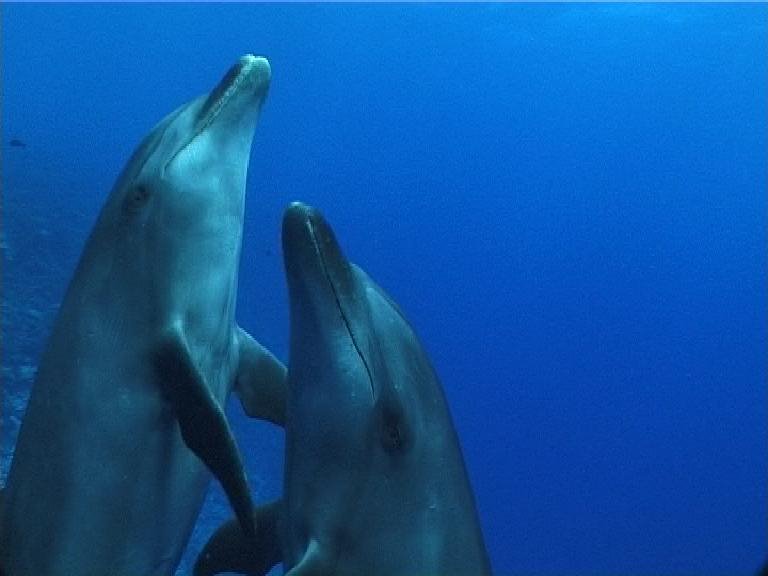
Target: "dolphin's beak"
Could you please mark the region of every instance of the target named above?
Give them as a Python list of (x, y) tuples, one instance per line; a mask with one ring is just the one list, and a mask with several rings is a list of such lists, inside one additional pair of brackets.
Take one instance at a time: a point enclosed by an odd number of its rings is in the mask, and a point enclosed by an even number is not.
[(297, 341), (306, 341), (307, 333), (314, 333), (314, 347), (325, 341), (331, 342), (335, 339), (328, 336), (341, 330), (347, 336), (347, 341), (357, 352), (370, 384), (371, 396), (375, 397), (373, 380), (360, 336), (365, 339), (364, 330), (360, 334), (361, 319), (366, 317), (365, 295), (361, 293), (353, 265), (346, 259), (329, 224), (318, 210), (300, 203), (292, 203), (286, 210), (283, 218), (282, 237), (284, 260), (289, 292), (292, 350), (294, 337), (302, 336)]
[(318, 210), (301, 203), (292, 203), (286, 210), (283, 218), (282, 237), (284, 261), (291, 303), (315, 317), (321, 317), (332, 309), (337, 309), (336, 318), (341, 316), (347, 329), (351, 329), (348, 320), (355, 297), (355, 284), (351, 265), (344, 255), (329, 224)]
[[(248, 155), (260, 112), (268, 92), (271, 78), (271, 70), (268, 59), (247, 54), (239, 59), (207, 97), (202, 97), (186, 106), (199, 106), (199, 110), (195, 116), (192, 132), (165, 164), (166, 169), (203, 135), (216, 142), (215, 146), (221, 153), (228, 156), (232, 164), (236, 163), (238, 154)], [(181, 108), (177, 113), (183, 112), (185, 108)]]
[(203, 131), (214, 122), (243, 122), (251, 115), (256, 117), (267, 95), (271, 78), (271, 70), (268, 59), (247, 54), (241, 57), (235, 65), (231, 67), (217, 86), (210, 94), (203, 105), (198, 116), (199, 121), (198, 133)]
[(282, 237), (284, 261), (289, 284), (297, 285), (313, 279), (320, 285), (327, 283), (326, 290), (330, 288), (336, 290), (335, 281), (341, 272), (349, 267), (332, 230), (321, 213), (314, 208), (295, 201), (286, 209), (283, 220)]

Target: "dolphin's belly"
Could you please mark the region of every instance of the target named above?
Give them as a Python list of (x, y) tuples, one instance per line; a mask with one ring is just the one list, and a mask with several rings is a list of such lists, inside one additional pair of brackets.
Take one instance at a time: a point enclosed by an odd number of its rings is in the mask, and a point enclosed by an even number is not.
[[(150, 376), (141, 368), (132, 370), (112, 357), (113, 362), (78, 373), (77, 381), (56, 381), (43, 373), (36, 383), (21, 430), (6, 489), (2, 544), (3, 564), (9, 576), (33, 574), (37, 576), (71, 575), (88, 576), (154, 576), (173, 573), (203, 501), (210, 474), (183, 442), (174, 416), (157, 387), (149, 384)], [(147, 366), (142, 360), (134, 365)]]

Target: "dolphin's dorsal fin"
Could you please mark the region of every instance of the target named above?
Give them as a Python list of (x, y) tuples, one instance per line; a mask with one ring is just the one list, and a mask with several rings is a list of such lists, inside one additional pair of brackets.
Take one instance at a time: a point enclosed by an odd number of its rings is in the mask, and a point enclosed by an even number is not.
[(238, 328), (237, 340), (238, 339), (240, 359), (234, 389), (246, 414), (251, 417), (265, 420), (284, 427), (287, 389), (286, 384), (286, 368), (275, 356), (251, 337), (247, 332)]
[(194, 568), (193, 576), (212, 576), (225, 572), (234, 572), (251, 576), (263, 576), (282, 559), (282, 555), (278, 525), (282, 502), (278, 500), (258, 508), (254, 511), (254, 522), (256, 526), (255, 538), (246, 537), (243, 533), (239, 521), (233, 519), (223, 524), (210, 538), (197, 558)]
[(211, 393), (202, 375), (194, 364), (186, 341), (178, 328), (172, 328), (158, 343), (154, 352), (154, 365), (159, 381), (166, 396), (174, 408), (184, 442), (205, 464), (220, 482), (245, 533), (251, 536), (255, 535), (254, 519), (252, 514), (253, 506), (241, 457), (223, 410)]

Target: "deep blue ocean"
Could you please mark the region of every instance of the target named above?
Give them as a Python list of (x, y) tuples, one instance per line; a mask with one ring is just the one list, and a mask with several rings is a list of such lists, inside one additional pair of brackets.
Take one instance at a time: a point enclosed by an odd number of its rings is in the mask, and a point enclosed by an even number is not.
[[(3, 483), (40, 353), (86, 237), (111, 186), (135, 146), (162, 116), (214, 86), (242, 53), (268, 56), (274, 76), (252, 151), (238, 308), (239, 323), (286, 361), (288, 315), (279, 239), (281, 212), (294, 199), (322, 209), (347, 253), (398, 301), (420, 335), (443, 381), (464, 451), (494, 569), (497, 575), (752, 575), (768, 553), (768, 432), (766, 283), (768, 8), (765, 4), (506, 4), (36, 5), (2, 5), (2, 479)], [(228, 410), (246, 458), (254, 496), (260, 502), (280, 495), (282, 478), (282, 431), (248, 419), (235, 400)], [(231, 513), (219, 487), (214, 482), (178, 574), (185, 574), (211, 531)]]

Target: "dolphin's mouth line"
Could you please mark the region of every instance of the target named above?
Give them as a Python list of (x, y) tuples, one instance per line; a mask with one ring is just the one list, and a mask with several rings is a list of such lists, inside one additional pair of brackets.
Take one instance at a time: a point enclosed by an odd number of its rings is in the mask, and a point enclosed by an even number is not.
[(220, 97), (215, 100), (206, 113), (203, 120), (191, 136), (171, 157), (166, 163), (164, 169), (172, 163), (179, 154), (180, 154), (196, 140), (216, 119), (225, 108), (228, 103), (238, 90), (253, 67), (250, 65), (242, 68), (228, 86)]
[(365, 369), (369, 382), (372, 397), (375, 398), (375, 392), (373, 384), (373, 380), (370, 368), (351, 328), (351, 326), (342, 306), (335, 284), (332, 279), (328, 270), (324, 256), (316, 237), (314, 226), (310, 216), (307, 220), (307, 225), (312, 243), (314, 249), (320, 261), (324, 276), (331, 288), (337, 308), (340, 314), (353, 345)]

